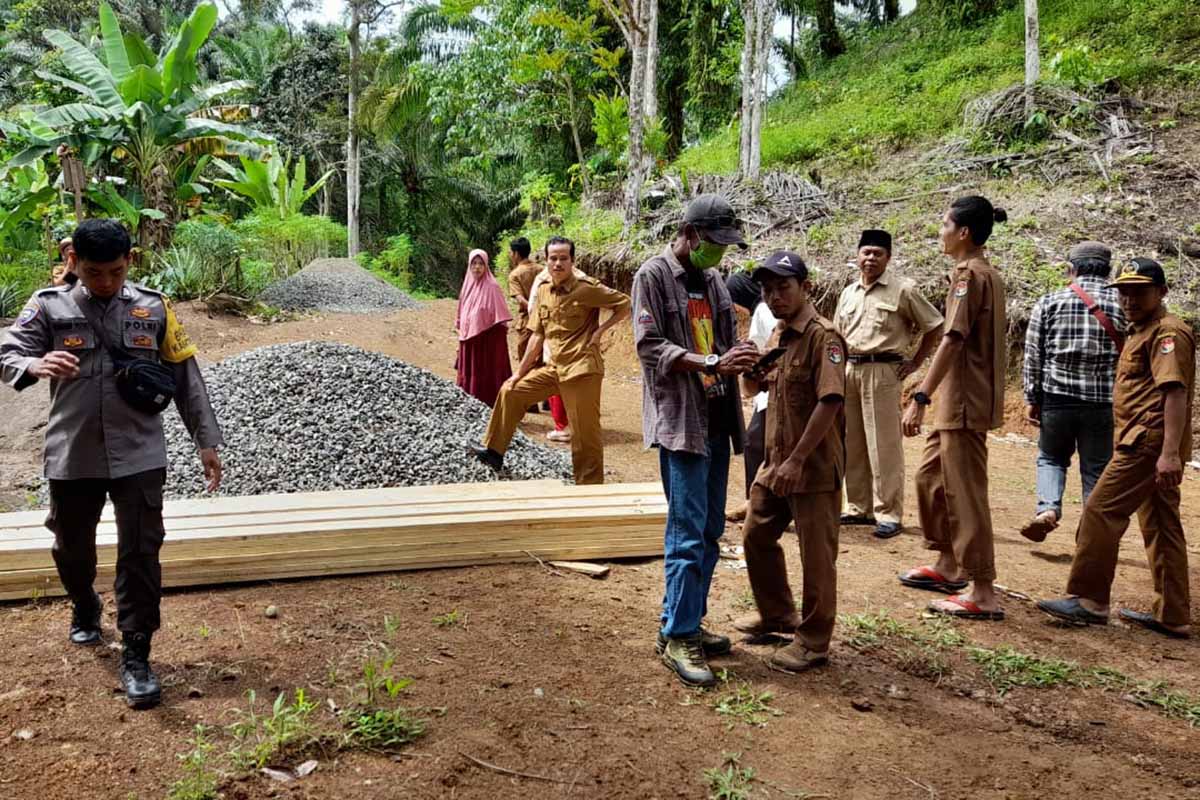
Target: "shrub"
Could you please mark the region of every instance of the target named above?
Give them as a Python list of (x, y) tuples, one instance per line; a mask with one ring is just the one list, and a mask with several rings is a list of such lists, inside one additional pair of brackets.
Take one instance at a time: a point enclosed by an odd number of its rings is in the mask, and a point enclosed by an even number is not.
[(290, 276), (318, 258), (341, 257), (346, 254), (347, 234), (344, 226), (322, 216), (292, 215), (282, 220), (256, 213), (236, 223), (233, 230), (240, 236), (245, 254), (251, 258), (272, 264), (272, 279), (278, 279)]
[(412, 278), (410, 267), (414, 244), (406, 233), (387, 238), (387, 247), (374, 256), (364, 252), (359, 255), (359, 263), (365, 268), (375, 273), (380, 277), (406, 291), (411, 290)]
[(34, 291), (49, 285), (50, 269), (47, 257), (42, 251), (0, 250), (0, 318), (15, 317)]
[(220, 223), (212, 220), (189, 220), (181, 223), (176, 227), (172, 246), (166, 251), (153, 257), (149, 273), (138, 277), (140, 282), (177, 300), (204, 298), (220, 293), (226, 293), (241, 297), (256, 294), (248, 284), (242, 266), (242, 246), (236, 233)]

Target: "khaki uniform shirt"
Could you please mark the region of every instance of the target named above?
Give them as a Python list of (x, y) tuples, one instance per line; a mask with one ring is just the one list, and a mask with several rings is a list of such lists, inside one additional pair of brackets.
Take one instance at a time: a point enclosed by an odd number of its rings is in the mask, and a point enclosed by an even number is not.
[(588, 375), (604, 373), (603, 361), (599, 347), (591, 344), (591, 337), (599, 329), (599, 309), (608, 309), (616, 312), (628, 310), (631, 299), (625, 294), (602, 285), (594, 278), (571, 276), (559, 287), (550, 282), (539, 286), (535, 312), (530, 329), (534, 335), (543, 335), (549, 351), (548, 365), (556, 369), (560, 382)]
[(531, 291), (534, 279), (541, 270), (540, 266), (528, 260), (508, 274), (509, 295), (516, 307), (515, 312), (516, 330), (521, 331), (527, 329), (529, 324), (529, 312), (527, 308), (523, 309), (519, 300), (525, 300), (527, 305), (531, 299)]
[[(770, 396), (766, 416), (765, 457), (755, 482), (781, 497), (775, 472), (778, 466), (788, 458), (801, 438), (810, 418), (820, 401), (827, 398), (843, 399), (845, 395), (845, 343), (830, 321), (818, 315), (811, 303), (804, 313), (790, 325), (780, 322), (768, 343), (768, 350), (779, 346), (787, 349), (768, 381)], [(844, 412), (839, 411), (837, 420), (804, 463), (799, 494), (839, 491), (845, 470), (844, 436), (845, 424)]]
[(1159, 314), (1141, 325), (1131, 325), (1118, 365), (1114, 393), (1114, 437), (1116, 446), (1136, 446), (1148, 432), (1162, 432), (1165, 426), (1163, 389), (1171, 385), (1181, 385), (1188, 394), (1187, 413), (1180, 450), (1181, 459), (1186, 463), (1192, 456), (1192, 418), (1195, 370), (1195, 343), (1191, 326), (1161, 308)]
[(841, 294), (834, 319), (837, 330), (844, 338), (851, 355), (875, 355), (886, 354), (905, 355), (912, 345), (914, 337), (920, 337), (943, 324), (943, 317), (916, 289), (915, 284), (909, 279), (891, 275), (886, 271), (868, 288), (859, 280), (846, 287)]
[(1006, 302), (1004, 285), (999, 273), (985, 258), (964, 261), (952, 270), (946, 306), (945, 333), (955, 332), (963, 338), (964, 344), (956, 362), (952, 364), (934, 398), (933, 425), (936, 430), (960, 430), (986, 431), (1000, 427), (1003, 423), (1006, 358)]
[(150, 290), (127, 283), (105, 306), (94, 299), (81, 283), (38, 291), (0, 341), (0, 381), (20, 391), (38, 381), (27, 373), (30, 363), (52, 351), (69, 351), (80, 359), (78, 378), (50, 381), (51, 407), (45, 437), (45, 476), (51, 480), (114, 479), (168, 466), (161, 417), (134, 410), (120, 397), (113, 377), (113, 361), (84, 314), (84, 308), (103, 325), (108, 341), (136, 357), (173, 364), (176, 387), (175, 403), (190, 434), (200, 449), (222, 445), (222, 436), (194, 355), (195, 351), (165, 297)]

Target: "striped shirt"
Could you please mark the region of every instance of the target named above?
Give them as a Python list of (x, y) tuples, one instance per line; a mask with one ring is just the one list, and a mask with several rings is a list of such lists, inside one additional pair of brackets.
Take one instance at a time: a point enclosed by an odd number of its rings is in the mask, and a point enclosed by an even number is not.
[[(1027, 404), (1041, 405), (1046, 395), (1056, 395), (1088, 402), (1111, 404), (1118, 351), (1108, 334), (1070, 287), (1041, 297), (1034, 306), (1026, 334), (1023, 373), (1024, 394)], [(1081, 276), (1075, 282), (1090, 295), (1119, 331), (1125, 330), (1126, 321), (1118, 302), (1118, 291), (1104, 288), (1108, 280), (1095, 276)]]

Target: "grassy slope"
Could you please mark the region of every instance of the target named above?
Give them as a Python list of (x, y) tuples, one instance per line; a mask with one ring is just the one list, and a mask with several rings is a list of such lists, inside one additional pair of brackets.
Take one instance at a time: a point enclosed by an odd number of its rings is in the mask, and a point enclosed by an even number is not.
[[(1017, 5), (972, 31), (948, 31), (920, 12), (856, 42), (847, 54), (815, 69), (809, 78), (792, 85), (771, 105), (763, 128), (763, 166), (778, 168), (820, 159), (860, 166), (871, 166), (883, 151), (940, 137), (958, 128), (967, 101), (1023, 79), (1023, 13)], [(1047, 43), (1052, 35), (1060, 37), (1069, 45), (1088, 44), (1097, 58), (1106, 62), (1106, 74), (1132, 90), (1200, 82), (1200, 18), (1193, 0), (1047, 0), (1041, 3), (1044, 70), (1054, 54)], [(731, 173), (737, 168), (737, 128), (731, 129), (683, 153), (675, 166), (690, 173)]]

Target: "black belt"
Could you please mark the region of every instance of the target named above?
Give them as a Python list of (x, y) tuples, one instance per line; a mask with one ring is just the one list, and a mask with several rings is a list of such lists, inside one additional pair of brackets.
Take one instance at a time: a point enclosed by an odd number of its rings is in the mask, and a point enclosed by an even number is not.
[(895, 354), (852, 354), (847, 356), (848, 361), (855, 364), (868, 363), (901, 363), (904, 359), (903, 355)]

